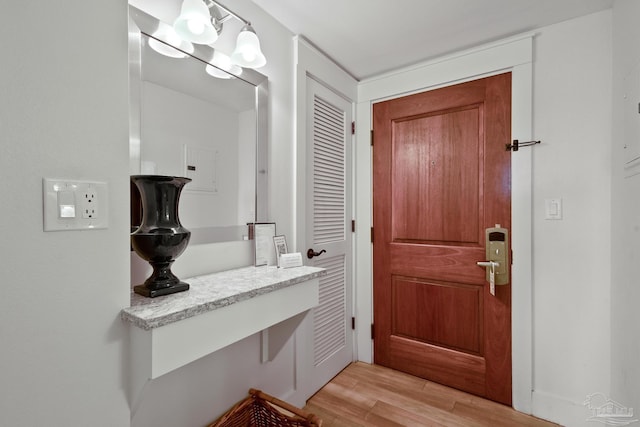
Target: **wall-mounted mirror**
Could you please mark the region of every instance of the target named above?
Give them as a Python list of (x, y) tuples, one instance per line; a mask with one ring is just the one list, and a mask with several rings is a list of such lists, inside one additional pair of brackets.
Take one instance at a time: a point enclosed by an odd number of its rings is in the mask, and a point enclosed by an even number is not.
[[(265, 76), (251, 69), (235, 69), (232, 74), (214, 66), (215, 50), (209, 46), (195, 45), (193, 52), (188, 53), (177, 44), (173, 45), (161, 34), (171, 27), (135, 7), (130, 6), (129, 40), (130, 76), (130, 173), (186, 176), (193, 180), (182, 191), (179, 214), (182, 224), (192, 232), (191, 244), (210, 243), (248, 239), (248, 223), (266, 221), (267, 103), (267, 80)], [(132, 187), (132, 226), (136, 226), (136, 214), (135, 187)]]

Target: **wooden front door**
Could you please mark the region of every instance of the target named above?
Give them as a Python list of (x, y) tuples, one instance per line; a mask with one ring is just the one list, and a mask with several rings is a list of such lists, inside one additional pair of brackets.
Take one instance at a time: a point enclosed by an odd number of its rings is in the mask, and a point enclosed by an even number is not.
[(374, 362), (506, 404), (511, 404), (511, 285), (497, 286), (495, 297), (491, 295), (484, 268), (476, 266), (476, 261), (485, 261), (485, 229), (499, 224), (510, 230), (510, 154), (504, 147), (510, 142), (511, 119), (511, 74), (508, 73), (374, 104), (373, 190), (374, 228)]

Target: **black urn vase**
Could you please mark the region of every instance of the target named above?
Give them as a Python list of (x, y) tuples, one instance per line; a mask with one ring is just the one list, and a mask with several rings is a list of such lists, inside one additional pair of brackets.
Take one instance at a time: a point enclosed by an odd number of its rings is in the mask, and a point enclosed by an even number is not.
[(181, 225), (178, 213), (178, 205), (181, 192), (183, 188), (192, 179), (181, 177), (154, 175), (132, 175), (131, 180), (136, 186), (140, 193), (142, 208), (141, 224), (138, 229), (131, 234), (131, 243), (133, 248), (140, 257), (149, 262), (153, 268), (153, 272), (143, 284), (134, 287), (134, 292), (147, 297), (155, 297), (188, 290), (190, 286), (182, 281), (171, 272), (171, 265), (175, 260), (187, 247), (191, 233)]

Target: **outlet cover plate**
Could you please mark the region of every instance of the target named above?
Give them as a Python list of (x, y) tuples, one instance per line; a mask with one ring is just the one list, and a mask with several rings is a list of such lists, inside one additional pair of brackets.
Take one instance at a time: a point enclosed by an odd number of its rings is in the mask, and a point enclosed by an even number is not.
[[(45, 231), (86, 230), (108, 228), (108, 187), (106, 182), (43, 178), (43, 227)], [(93, 210), (91, 215), (82, 214), (87, 207), (86, 194), (92, 195), (94, 199), (90, 202)]]

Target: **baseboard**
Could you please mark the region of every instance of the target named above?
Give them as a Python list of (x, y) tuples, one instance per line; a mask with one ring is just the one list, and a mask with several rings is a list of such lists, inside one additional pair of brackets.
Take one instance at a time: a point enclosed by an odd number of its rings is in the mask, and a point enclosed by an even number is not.
[(580, 427), (589, 426), (593, 427), (593, 423), (589, 423), (587, 419), (590, 415), (588, 408), (584, 406), (583, 402), (577, 402), (558, 396), (549, 393), (538, 391), (534, 391), (532, 395), (532, 415), (567, 427)]

